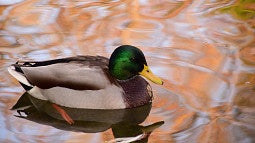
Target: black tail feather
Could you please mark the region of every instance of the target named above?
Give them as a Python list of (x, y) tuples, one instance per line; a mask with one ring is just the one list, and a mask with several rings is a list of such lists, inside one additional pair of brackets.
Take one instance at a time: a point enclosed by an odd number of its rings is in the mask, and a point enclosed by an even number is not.
[(20, 82), (19, 82), (23, 88), (27, 91), (31, 90), (33, 87), (29, 86), (26, 85)]

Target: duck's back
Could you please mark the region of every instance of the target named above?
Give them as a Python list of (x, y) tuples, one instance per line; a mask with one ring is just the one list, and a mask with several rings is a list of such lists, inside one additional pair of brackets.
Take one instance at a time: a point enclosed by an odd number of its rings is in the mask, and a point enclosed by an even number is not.
[(110, 83), (112, 79), (108, 72), (108, 64), (109, 60), (107, 58), (99, 56), (79, 56), (73, 57), (53, 60), (36, 62), (32, 61), (33, 62), (25, 61), (18, 62), (12, 66), (15, 67), (15, 71), (23, 74), (31, 85), (36, 86), (43, 89), (48, 89), (54, 87), (62, 87), (79, 90), (96, 90), (104, 88)]

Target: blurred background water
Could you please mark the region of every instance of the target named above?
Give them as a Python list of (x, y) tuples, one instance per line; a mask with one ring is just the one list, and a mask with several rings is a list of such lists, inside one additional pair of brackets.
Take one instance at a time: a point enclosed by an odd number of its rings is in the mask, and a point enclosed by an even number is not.
[(151, 133), (148, 142), (174, 142), (183, 143), (187, 142), (212, 143), (250, 143), (255, 142), (255, 6), (255, 0), (162, 0), (158, 1), (152, 0), (100, 0), (87, 1), (79, 0), (74, 1), (64, 0), (0, 0), (0, 115), (0, 142), (80, 142), (97, 143), (110, 141), (114, 139), (111, 129), (97, 133), (89, 133), (66, 131), (14, 117), (15, 111), (9, 110), (17, 101), (24, 91), (15, 79), (8, 74), (6, 68), (13, 63), (20, 59), (44, 60), (77, 55), (100, 55), (108, 57), (117, 46), (124, 44), (131, 44), (142, 49), (152, 70), (166, 82), (164, 86), (153, 86), (154, 96), (151, 112), (147, 118), (141, 125), (145, 126), (163, 120), (164, 124)]

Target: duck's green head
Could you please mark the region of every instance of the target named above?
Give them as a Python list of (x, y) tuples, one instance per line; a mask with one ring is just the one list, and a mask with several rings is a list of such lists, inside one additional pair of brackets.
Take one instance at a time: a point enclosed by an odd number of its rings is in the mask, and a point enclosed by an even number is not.
[(114, 77), (120, 80), (126, 80), (135, 76), (136, 75), (141, 75), (148, 79), (157, 84), (163, 84), (163, 81), (152, 73), (148, 66), (145, 58), (144, 55), (141, 50), (133, 46), (127, 45), (123, 45), (115, 49), (110, 58), (109, 67), (110, 74)]

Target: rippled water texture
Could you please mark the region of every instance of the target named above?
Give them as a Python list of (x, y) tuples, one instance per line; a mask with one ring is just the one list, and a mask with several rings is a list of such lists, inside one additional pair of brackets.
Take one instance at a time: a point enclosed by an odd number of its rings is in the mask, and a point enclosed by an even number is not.
[(76, 55), (102, 55), (108, 57), (115, 48), (122, 44), (131, 44), (139, 47), (144, 51), (147, 61), (154, 72), (165, 80), (165, 86), (157, 86), (153, 85), (154, 97), (152, 108), (148, 117), (140, 126), (145, 126), (164, 120), (164, 124), (153, 131), (148, 138), (148, 142), (177, 142), (184, 143), (188, 142), (211, 143), (250, 143), (255, 142), (255, 38), (254, 30), (255, 26), (254, 18), (255, 6), (254, 0), (242, 0), (238, 1), (224, 0), (189, 0), (157, 1), (151, 0), (101, 1), (87, 2), (80, 0), (75, 1), (59, 0), (15, 0), (11, 1), (0, 0), (0, 66), (0, 88), (0, 142), (77, 142), (96, 143), (115, 140), (111, 129), (97, 133), (89, 133), (66, 131), (15, 117), (16, 112), (9, 110), (17, 101), (24, 91), (15, 79), (8, 74), (6, 67), (20, 59), (26, 59), (43, 60)]

